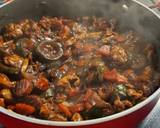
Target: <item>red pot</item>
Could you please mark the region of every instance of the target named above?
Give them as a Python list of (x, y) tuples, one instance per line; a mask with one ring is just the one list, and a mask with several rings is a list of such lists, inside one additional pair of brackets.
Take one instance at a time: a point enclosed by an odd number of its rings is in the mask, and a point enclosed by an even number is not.
[(17, 114), (11, 111), (9, 111), (3, 108), (0, 108), (1, 113), (0, 114), (0, 122), (9, 128), (21, 128), (25, 127), (32, 128), (55, 128), (60, 127), (65, 128), (63, 127), (75, 128), (73, 127), (82, 128), (105, 128), (103, 127), (112, 128), (136, 128), (140, 122), (144, 119), (153, 108), (157, 102), (159, 98), (160, 90), (159, 88), (155, 93), (146, 100), (135, 106), (127, 110), (117, 114), (110, 116), (102, 118), (92, 120), (77, 122), (64, 122), (48, 121), (37, 119), (30, 118), (22, 115)]
[[(8, 128), (48, 128), (67, 127), (71, 128), (75, 127), (80, 128), (136, 128), (140, 122), (144, 119), (153, 108), (157, 102), (159, 98), (160, 94), (160, 89), (156, 89), (158, 90), (144, 101), (129, 109), (119, 113), (109, 116), (97, 119), (90, 120), (77, 122), (66, 122), (48, 121), (24, 116), (8, 110), (4, 108), (0, 107), (0, 123), (4, 124)], [(8, 14), (0, 20), (1, 25), (8, 22), (18, 20), (27, 17), (33, 18), (37, 17), (41, 17), (43, 15), (53, 15), (55, 16), (60, 15), (74, 16), (75, 14), (82, 15), (90, 15), (93, 13), (100, 15), (104, 13), (104, 8), (109, 8), (109, 1), (101, 0), (102, 1), (94, 0), (89, 0), (86, 4), (82, 3), (87, 1), (81, 0), (83, 1), (70, 0), (58, 0), (60, 1), (52, 0), (46, 0), (45, 2), (41, 0), (16, 0), (16, 1), (5, 6), (0, 9), (0, 14)], [(138, 22), (142, 20), (143, 22), (141, 27), (142, 27), (144, 31), (139, 31), (146, 35), (146, 30), (147, 32), (146, 39), (150, 34), (154, 35), (154, 39), (159, 40), (158, 36), (160, 32), (157, 26), (160, 26), (160, 17), (150, 9), (144, 5), (135, 0), (130, 1), (131, 6), (124, 5), (124, 3), (119, 3), (118, 10), (117, 8), (113, 9), (115, 7), (117, 7), (117, 3), (112, 6), (112, 10), (113, 14), (123, 22), (125, 21), (127, 23), (124, 25), (140, 25), (135, 23), (135, 21)], [(136, 6), (136, 12), (141, 12), (141, 14), (136, 13), (131, 10), (129, 10)], [(96, 10), (93, 9), (93, 6), (96, 6)], [(139, 18), (137, 21), (134, 19)], [(107, 12), (105, 10), (105, 15)], [(74, 8), (74, 11), (71, 9)], [(124, 16), (123, 18), (120, 16)], [(110, 12), (107, 13), (110, 14)]]

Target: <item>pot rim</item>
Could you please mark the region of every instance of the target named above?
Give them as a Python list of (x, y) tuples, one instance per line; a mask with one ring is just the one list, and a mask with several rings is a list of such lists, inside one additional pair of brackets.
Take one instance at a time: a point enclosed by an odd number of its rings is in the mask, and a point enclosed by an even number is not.
[(152, 101), (160, 94), (160, 88), (149, 97), (145, 100), (138, 104), (133, 107), (119, 113), (104, 117), (96, 119), (82, 121), (74, 122), (69, 122), (53, 121), (45, 120), (29, 117), (22, 115), (21, 115), (10, 110), (8, 110), (2, 107), (0, 107), (0, 112), (2, 112), (4, 114), (17, 119), (27, 122), (29, 122), (34, 124), (38, 124), (52, 126), (64, 126), (62, 127), (69, 126), (78, 126), (91, 125), (105, 122), (113, 120), (127, 115), (136, 111), (140, 109), (151, 102)]
[[(10, 110), (8, 110), (2, 107), (0, 107), (0, 112), (4, 114), (14, 118), (17, 119), (27, 122), (33, 123), (34, 124), (38, 124), (52, 126), (64, 126), (62, 127), (69, 126), (78, 126), (91, 125), (105, 122), (113, 120), (127, 115), (136, 111), (140, 109), (151, 102), (152, 101), (160, 94), (160, 88), (158, 89), (150, 96), (145, 100), (138, 104), (124, 111), (120, 112), (119, 113), (104, 117), (96, 119), (82, 121), (74, 122), (69, 122), (53, 121), (45, 120), (29, 117), (22, 115), (21, 115)], [(147, 6), (137, 0), (132, 0), (132, 1), (149, 10), (150, 11), (156, 16), (160, 19), (160, 16), (154, 11)], [(12, 3), (10, 2), (6, 4)]]
[(11, 0), (7, 2), (6, 2), (1, 5), (0, 4), (0, 8), (1, 8), (13, 2), (15, 0)]

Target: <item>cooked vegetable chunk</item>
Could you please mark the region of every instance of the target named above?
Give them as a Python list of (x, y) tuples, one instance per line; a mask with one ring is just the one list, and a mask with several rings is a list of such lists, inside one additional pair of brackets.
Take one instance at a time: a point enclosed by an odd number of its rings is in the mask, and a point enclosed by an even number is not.
[(157, 64), (155, 67), (153, 60), (158, 60), (156, 52), (155, 42), (149, 42), (138, 33), (132, 30), (120, 31), (118, 29), (120, 24), (114, 19), (108, 20), (104, 17), (80, 17), (72, 19), (60, 17), (43, 17), (39, 20), (35, 21), (29, 19), (25, 19), (16, 23), (11, 23), (2, 27), (0, 38), (0, 106), (23, 115), (31, 117), (54, 121), (74, 121), (74, 122), (104, 117), (126, 110), (146, 99), (148, 97), (158, 89), (160, 84), (160, 74), (157, 69)]

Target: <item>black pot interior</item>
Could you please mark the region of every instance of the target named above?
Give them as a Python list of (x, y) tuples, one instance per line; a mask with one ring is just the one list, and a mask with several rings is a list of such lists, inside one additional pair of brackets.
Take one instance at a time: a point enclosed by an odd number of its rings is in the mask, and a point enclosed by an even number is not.
[[(156, 50), (157, 55), (160, 55), (160, 29), (157, 27), (160, 26), (160, 19), (152, 12), (148, 9), (132, 1), (127, 2), (127, 3), (123, 1), (119, 2), (116, 2), (112, 0), (57, 0), (17, 0), (12, 3), (0, 9), (0, 25), (2, 25), (6, 24), (10, 22), (15, 22), (21, 19), (28, 18), (35, 19), (35, 20), (40, 18), (43, 16), (61, 16), (65, 17), (74, 18), (80, 16), (90, 16), (107, 17), (108, 19), (113, 18), (117, 19), (119, 23), (119, 31), (124, 31), (129, 29), (133, 29), (135, 30), (140, 34), (147, 40), (154, 43), (156, 47), (157, 52)], [(155, 63), (159, 64), (160, 62), (158, 61), (160, 57), (157, 56), (155, 60), (157, 61)]]

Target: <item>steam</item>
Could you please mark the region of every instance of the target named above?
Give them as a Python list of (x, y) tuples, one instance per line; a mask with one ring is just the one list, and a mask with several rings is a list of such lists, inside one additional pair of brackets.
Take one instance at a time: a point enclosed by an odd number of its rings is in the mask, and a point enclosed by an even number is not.
[[(56, 3), (55, 3), (48, 5), (50, 9), (50, 14), (54, 12), (55, 10), (57, 14), (58, 12), (58, 16), (64, 16), (71, 17), (76, 16), (74, 17), (83, 16), (93, 16), (106, 17), (109, 19), (116, 19), (119, 23), (119, 28), (122, 30), (127, 30), (130, 28), (135, 30), (142, 35), (146, 39), (155, 42), (157, 41), (158, 34), (157, 27), (160, 26), (160, 20), (153, 15), (150, 11), (130, 0), (60, 0)], [(52, 3), (50, 2), (52, 1), (48, 0), (48, 3)]]
[[(53, 16), (66, 16), (70, 18), (71, 17), (72, 18), (82, 16), (90, 16), (107, 17), (108, 20), (112, 19), (116, 19), (119, 23), (118, 26), (120, 31), (121, 30), (127, 31), (132, 29), (134, 30), (145, 39), (147, 43), (154, 43), (158, 52), (160, 48), (159, 43), (160, 45), (160, 31), (158, 27), (160, 26), (160, 19), (157, 17), (150, 11), (146, 8), (139, 5), (133, 0), (59, 0), (58, 2), (54, 2), (54, 0), (52, 0), (53, 4), (52, 2), (51, 4), (51, 0), (48, 0), (48, 3), (50, 3), (47, 7), (47, 9), (50, 8), (48, 12), (48, 14), (53, 15), (53, 12), (57, 12), (55, 13), (58, 14)], [(145, 42), (141, 42), (139, 43), (143, 43)], [(159, 64), (160, 62), (156, 62)], [(160, 60), (160, 57), (159, 59), (156, 60)]]

